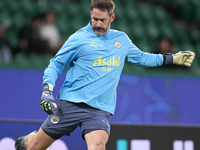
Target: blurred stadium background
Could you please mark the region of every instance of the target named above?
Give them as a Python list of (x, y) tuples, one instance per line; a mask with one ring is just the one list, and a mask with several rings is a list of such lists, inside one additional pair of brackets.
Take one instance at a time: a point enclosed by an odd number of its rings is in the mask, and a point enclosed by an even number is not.
[[(155, 52), (159, 37), (166, 37), (174, 42), (176, 51), (184, 50), (190, 50), (195, 52), (197, 56), (193, 65), (194, 73), (199, 73), (200, 59), (199, 60), (200, 46), (199, 42), (200, 36), (199, 26), (200, 18), (199, 11), (200, 1), (196, 0), (177, 0), (173, 1), (169, 0), (165, 0), (161, 1), (157, 0), (115, 0), (116, 8), (115, 10), (116, 18), (111, 27), (126, 32), (136, 46), (138, 46), (141, 50), (149, 52)], [(56, 15), (56, 24), (64, 40), (65, 40), (74, 32), (88, 23), (90, 19), (90, 0), (77, 0), (73, 2), (51, 0), (9, 0), (6, 1), (0, 0), (0, 23), (6, 27), (6, 35), (13, 47), (17, 47), (19, 43), (19, 32), (21, 28), (30, 22), (30, 19), (35, 16), (44, 13), (49, 10), (53, 11)], [(23, 57), (20, 54), (15, 56), (15, 61), (7, 66), (10, 67), (14, 66), (21, 67), (28, 67), (45, 68), (48, 63), (49, 57), (44, 57), (40, 58), (34, 55), (31, 58)], [(41, 66), (41, 61), (44, 61)]]
[[(114, 0), (116, 7), (115, 11), (116, 15), (116, 20), (112, 23), (111, 28), (126, 32), (135, 45), (143, 51), (152, 53), (156, 52), (158, 41), (160, 37), (165, 37), (171, 40), (175, 46), (175, 51), (186, 50), (194, 51), (196, 55), (195, 60), (191, 68), (152, 68), (138, 67), (130, 63), (126, 63), (119, 83), (117, 108), (115, 114), (111, 119), (113, 130), (118, 135), (111, 136), (111, 141), (109, 145), (109, 149), (126, 150), (150, 150), (149, 142), (152, 147), (152, 141), (156, 141), (150, 132), (148, 137), (148, 131), (162, 132), (167, 131), (179, 132), (180, 136), (173, 138), (173, 134), (168, 135), (167, 142), (171, 141), (171, 148), (163, 146), (162, 150), (199, 150), (199, 145), (196, 139), (199, 139), (199, 135), (189, 136), (191, 133), (199, 131), (200, 119), (199, 103), (200, 75), (200, 0)], [(42, 88), (42, 80), (43, 70), (47, 66), (52, 55), (46, 54), (47, 55), (32, 54), (28, 56), (19, 52), (14, 57), (13, 61), (9, 63), (0, 62), (0, 83), (2, 108), (0, 110), (0, 149), (5, 150), (14, 149), (3, 142), (8, 141), (12, 143), (20, 136), (39, 128), (46, 115), (39, 107), (39, 101)], [(19, 46), (19, 33), (21, 28), (30, 22), (31, 18), (44, 13), (49, 10), (54, 12), (56, 16), (56, 24), (63, 39), (67, 39), (70, 35), (80, 28), (87, 25), (90, 20), (90, 0), (75, 0), (73, 1), (65, 0), (0, 0), (0, 24), (4, 25), (6, 32), (6, 37), (14, 48)], [(85, 150), (86, 146), (80, 135), (80, 129), (77, 129), (70, 138), (66, 137), (62, 138), (70, 150)], [(122, 135), (116, 125), (128, 126), (136, 123), (137, 134), (142, 135), (134, 137), (134, 133)], [(136, 144), (142, 142), (146, 147), (141, 148), (132, 146), (128, 143), (136, 142), (131, 139), (144, 139)], [(58, 80), (54, 91), (56, 96), (65, 76), (64, 74)], [(154, 128), (154, 126), (163, 127), (161, 131)], [(144, 133), (143, 130), (146, 130), (146, 125), (152, 127)], [(165, 140), (166, 136), (158, 135), (160, 138)], [(189, 127), (180, 131), (180, 127)], [(67, 149), (64, 145), (60, 150), (65, 150)], [(179, 128), (171, 129), (172, 126), (178, 126)], [(49, 150), (54, 150), (57, 144), (53, 147)], [(4, 139), (8, 137), (11, 139)]]

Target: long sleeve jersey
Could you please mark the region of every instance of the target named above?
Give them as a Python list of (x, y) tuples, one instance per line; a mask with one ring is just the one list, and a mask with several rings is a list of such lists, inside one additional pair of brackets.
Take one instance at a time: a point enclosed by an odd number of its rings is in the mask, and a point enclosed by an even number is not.
[(163, 64), (163, 56), (160, 54), (152, 54), (143, 52), (136, 47), (124, 32), (119, 31), (110, 29), (106, 34), (101, 36), (95, 34), (92, 27), (90, 22), (87, 26), (80, 29), (69, 37), (62, 47), (55, 56), (50, 60), (50, 64), (45, 70), (43, 78), (43, 84), (51, 84), (54, 86), (58, 76), (62, 73), (63, 69), (70, 63), (69, 71), (68, 69), (65, 80), (58, 94), (57, 99), (61, 100), (65, 100), (77, 103), (83, 102), (95, 108), (109, 112), (112, 114), (114, 114), (116, 103), (116, 91), (120, 76), (124, 65), (125, 59), (129, 62), (139, 65), (151, 67), (160, 66)]

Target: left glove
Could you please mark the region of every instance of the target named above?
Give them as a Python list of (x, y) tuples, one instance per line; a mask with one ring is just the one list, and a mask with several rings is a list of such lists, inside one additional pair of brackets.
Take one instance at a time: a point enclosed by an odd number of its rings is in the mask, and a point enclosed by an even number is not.
[(58, 104), (57, 103), (52, 94), (53, 89), (53, 85), (48, 84), (44, 84), (43, 89), (43, 91), (40, 102), (40, 106), (46, 113), (50, 115), (53, 114), (54, 114), (54, 110), (57, 109)]
[(173, 58), (173, 64), (179, 65), (186, 66), (190, 67), (195, 57), (195, 53), (190, 51), (181, 51), (175, 54), (172, 54)]

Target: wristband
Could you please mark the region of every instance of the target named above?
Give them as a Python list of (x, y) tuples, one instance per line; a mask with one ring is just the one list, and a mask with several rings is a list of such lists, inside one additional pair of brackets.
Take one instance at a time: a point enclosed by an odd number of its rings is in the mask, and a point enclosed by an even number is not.
[(52, 93), (53, 89), (53, 85), (49, 84), (44, 84), (43, 89), (43, 91), (51, 91)]
[(163, 63), (162, 65), (173, 64), (173, 58), (172, 54), (164, 54), (163, 57), (164, 58)]

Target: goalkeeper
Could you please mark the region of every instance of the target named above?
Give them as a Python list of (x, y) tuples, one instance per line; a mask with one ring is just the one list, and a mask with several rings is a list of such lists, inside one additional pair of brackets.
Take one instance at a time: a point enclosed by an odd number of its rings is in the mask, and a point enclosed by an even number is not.
[[(70, 36), (55, 56), (50, 60), (50, 64), (45, 70), (43, 78), (43, 93), (41, 98), (40, 105), (45, 112), (49, 114), (49, 115), (42, 125), (38, 132), (35, 131), (25, 136), (21, 137), (16, 141), (15, 146), (17, 150), (25, 149), (32, 150), (32, 149), (43, 150), (47, 148), (57, 139), (58, 139), (64, 135), (68, 135), (80, 125), (82, 136), (85, 140), (88, 148), (88, 150), (105, 150), (105, 146), (108, 140), (110, 132), (110, 115), (114, 114), (116, 102), (116, 91), (120, 76), (124, 65), (125, 59), (129, 62), (142, 66), (153, 67), (171, 64), (181, 65), (190, 67), (193, 61), (195, 54), (190, 51), (182, 51), (175, 54), (170, 54), (166, 55), (145, 53), (140, 50), (135, 46), (124, 32), (110, 29), (110, 26), (115, 17), (114, 10), (115, 6), (113, 0), (91, 0), (91, 20), (86, 27), (82, 28)], [(67, 73), (66, 78), (58, 94), (59, 104), (57, 104), (52, 94), (57, 78), (69, 63), (70, 67)]]

